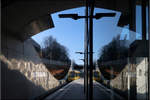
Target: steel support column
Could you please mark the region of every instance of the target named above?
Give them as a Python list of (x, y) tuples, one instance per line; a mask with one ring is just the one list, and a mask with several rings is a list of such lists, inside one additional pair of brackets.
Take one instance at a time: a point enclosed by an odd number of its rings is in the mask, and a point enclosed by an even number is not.
[[(129, 33), (129, 37), (130, 41), (135, 41), (136, 39), (136, 0), (129, 0), (129, 31), (130, 29)], [(137, 90), (135, 89), (137, 88), (131, 88), (131, 85), (130, 85), (132, 78), (131, 79), (130, 74), (128, 77), (128, 100), (136, 99), (136, 93), (132, 92)], [(130, 71), (131, 69), (130, 70), (131, 65), (131, 63), (128, 69), (129, 74), (131, 72)], [(131, 58), (128, 58), (128, 63), (129, 63)], [(130, 50), (129, 53), (128, 55), (130, 55)], [(136, 81), (133, 82), (136, 84)]]
[(130, 31), (132, 31), (131, 30), (135, 32), (135, 33), (132, 33), (130, 32), (129, 37), (130, 40), (135, 40), (136, 39), (136, 0), (129, 0), (129, 27)]
[[(149, 53), (148, 66), (148, 100), (150, 100), (150, 51)], [(150, 0), (148, 3), (148, 28), (149, 26), (148, 30), (148, 34), (149, 44), (150, 44)], [(149, 46), (149, 52), (150, 50), (150, 45)]]
[(93, 20), (94, 6), (94, 0), (90, 0), (90, 5), (89, 9), (90, 13), (89, 11), (90, 16), (89, 14), (90, 17), (89, 22), (89, 54), (90, 52), (89, 57), (89, 62), (90, 72), (89, 87), (89, 100), (93, 100), (93, 78), (92, 80), (93, 74)]
[(88, 14), (88, 0), (86, 0), (86, 4), (85, 13), (86, 18), (85, 19), (85, 27), (84, 40), (84, 62), (85, 66), (84, 73), (85, 71), (84, 76), (84, 83), (85, 81), (84, 86), (85, 86), (84, 89), (86, 97), (86, 100), (88, 100), (88, 16), (87, 18)]
[(142, 0), (142, 40), (146, 40), (146, 0)]

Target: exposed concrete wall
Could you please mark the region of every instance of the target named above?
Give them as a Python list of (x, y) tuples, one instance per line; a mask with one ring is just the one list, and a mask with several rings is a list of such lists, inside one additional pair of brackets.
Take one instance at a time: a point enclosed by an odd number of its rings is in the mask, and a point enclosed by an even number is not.
[(138, 64), (137, 65), (136, 71), (137, 75), (136, 73), (136, 79), (137, 93), (137, 100), (148, 100), (148, 94), (147, 96), (148, 92), (148, 59), (146, 58), (140, 57), (142, 58), (138, 58), (137, 61), (138, 63), (140, 59), (140, 63)]
[(0, 59), (2, 62), (2, 92), (3, 90), (2, 97), (4, 99), (30, 99), (43, 93), (50, 89), (51, 89), (59, 85), (59, 84), (58, 80), (55, 79), (46, 68), (39, 57), (34, 48), (31, 44), (29, 40), (22, 42), (11, 36), (7, 36), (6, 34), (2, 34), (2, 54), (0, 55)]
[(127, 90), (127, 75), (126, 75), (128, 71), (128, 65), (126, 65), (124, 69), (122, 71), (115, 79), (111, 80), (110, 85), (115, 88), (123, 91)]
[[(147, 77), (148, 79), (146, 72), (147, 74), (148, 62), (148, 61), (146, 57), (137, 57), (135, 58), (130, 58), (130, 61), (129, 62), (118, 76), (114, 79), (110, 81), (110, 83), (111, 87), (112, 87), (119, 90), (123, 92), (125, 96), (129, 96), (130, 99), (133, 100), (131, 99), (144, 100), (148, 100), (146, 99), (147, 95), (148, 87), (147, 83), (148, 85)], [(141, 73), (140, 77), (139, 74), (139, 73)], [(138, 71), (141, 70), (141, 72)]]

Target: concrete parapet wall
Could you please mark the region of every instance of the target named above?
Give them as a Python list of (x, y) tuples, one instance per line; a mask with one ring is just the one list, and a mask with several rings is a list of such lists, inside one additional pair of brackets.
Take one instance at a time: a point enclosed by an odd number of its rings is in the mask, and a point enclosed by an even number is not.
[(123, 91), (127, 90), (127, 75), (128, 69), (128, 65), (125, 66), (125, 67), (119, 75), (114, 79), (110, 81), (110, 85), (115, 88), (122, 90), (125, 90)]
[(2, 92), (3, 90), (2, 97), (4, 99), (30, 99), (40, 95), (48, 90), (58, 86), (60, 84), (58, 80), (53, 77), (47, 69), (45, 65), (44, 65), (36, 52), (36, 51), (30, 42), (30, 40), (28, 40), (24, 42), (22, 42), (11, 36), (7, 36), (3, 34), (2, 45), (2, 54), (0, 55), (0, 59), (2, 63)]
[(122, 91), (123, 94), (124, 92), (124, 97), (125, 95), (128, 99), (130, 98), (132, 100), (132, 99), (143, 100), (148, 100), (146, 99), (147, 97), (148, 87), (147, 82), (148, 84), (147, 74), (148, 60), (146, 57), (138, 57), (134, 58), (127, 58), (131, 60), (127, 60), (129, 61), (124, 68), (116, 78), (110, 81), (110, 85), (111, 87), (120, 91)]
[(136, 78), (136, 84), (137, 90), (136, 88), (137, 92), (137, 100), (148, 100), (148, 58), (144, 57), (146, 58), (141, 57), (137, 59), (137, 62), (139, 62), (139, 64), (137, 64), (136, 73), (137, 73)]

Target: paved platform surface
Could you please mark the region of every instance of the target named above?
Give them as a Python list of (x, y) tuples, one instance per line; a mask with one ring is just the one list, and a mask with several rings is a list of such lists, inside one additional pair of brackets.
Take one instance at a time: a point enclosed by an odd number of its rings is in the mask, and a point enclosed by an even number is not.
[[(83, 79), (79, 79), (77, 80), (76, 80), (72, 82), (60, 89), (54, 93), (50, 95), (46, 98), (44, 99), (47, 100), (86, 100), (84, 93), (84, 81)], [(97, 82), (94, 81), (93, 84), (93, 95), (94, 93), (93, 98), (95, 100), (123, 100), (123, 98), (118, 95), (109, 89), (108, 89), (102, 85)]]

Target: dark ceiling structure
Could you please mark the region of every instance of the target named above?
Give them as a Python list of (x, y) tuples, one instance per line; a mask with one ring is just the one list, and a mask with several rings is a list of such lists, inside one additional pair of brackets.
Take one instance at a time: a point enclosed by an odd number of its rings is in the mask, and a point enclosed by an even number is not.
[[(68, 9), (80, 7), (85, 6), (85, 0), (2, 0), (2, 32), (6, 32), (10, 34), (10, 33), (18, 37), (22, 40), (25, 40), (30, 37), (40, 32), (49, 28), (53, 28), (54, 26), (54, 24), (50, 15), (50, 14)], [(121, 16), (119, 22), (118, 21), (118, 26), (123, 26), (129, 24), (129, 17), (132, 6), (133, 5), (130, 6), (132, 0), (96, 0), (95, 3), (95, 7), (99, 8), (103, 8), (112, 10), (119, 11), (121, 12)], [(141, 3), (137, 1), (136, 3), (139, 4)]]

